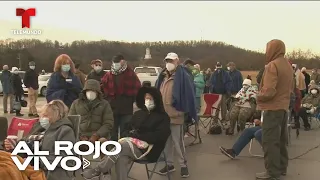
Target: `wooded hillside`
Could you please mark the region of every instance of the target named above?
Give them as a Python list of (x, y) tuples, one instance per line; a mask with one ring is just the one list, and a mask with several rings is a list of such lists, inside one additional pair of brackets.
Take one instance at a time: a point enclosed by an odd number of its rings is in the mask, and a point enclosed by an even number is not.
[[(90, 69), (89, 65), (92, 59), (102, 59), (105, 63), (105, 68), (109, 69), (111, 57), (119, 53), (123, 54), (127, 61), (133, 66), (137, 66), (141, 64), (158, 66), (163, 65), (163, 59), (168, 52), (173, 52), (177, 53), (182, 61), (188, 57), (200, 64), (202, 68), (213, 68), (218, 60), (224, 65), (231, 61), (235, 62), (239, 70), (257, 70), (264, 66), (264, 54), (255, 51), (247, 50), (220, 42), (206, 41), (185, 41), (163, 42), (154, 42), (136, 43), (105, 41), (107, 40), (86, 42), (84, 41), (75, 41), (70, 44), (62, 44), (57, 41), (52, 41), (48, 40), (44, 42), (39, 40), (31, 39), (33, 40), (22, 40), (0, 45), (0, 65), (8, 64), (10, 67), (15, 66), (19, 67), (19, 56), (21, 60), (22, 69), (26, 69), (29, 61), (35, 61), (37, 64), (37, 70), (45, 69), (47, 71), (52, 71), (54, 62), (56, 58), (59, 54), (65, 53), (69, 55), (77, 62), (81, 63), (81, 69), (88, 73)], [(299, 51), (288, 53), (288, 57), (294, 62), (299, 64), (308, 68), (316, 67), (320, 67), (320, 57), (311, 53), (310, 51), (305, 52)], [(153, 60), (148, 61), (143, 61), (146, 48), (150, 48)]]

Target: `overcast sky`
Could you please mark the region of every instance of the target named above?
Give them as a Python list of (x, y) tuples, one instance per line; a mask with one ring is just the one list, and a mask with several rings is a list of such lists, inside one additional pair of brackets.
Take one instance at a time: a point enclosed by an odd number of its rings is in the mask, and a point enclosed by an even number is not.
[[(203, 2), (170, 2), (166, 1), (160, 2), (57, 2), (26, 2), (22, 1), (4, 2), (0, 1), (0, 39), (11, 38), (33, 38), (57, 40), (68, 42), (75, 40), (99, 40), (104, 39), (108, 40), (131, 41), (160, 41), (183, 40), (199, 40), (202, 38), (208, 40), (223, 41), (230, 44), (253, 50), (264, 51), (266, 43), (273, 38), (277, 38), (282, 40), (286, 43), (288, 50), (300, 48), (304, 50), (310, 49), (315, 52), (320, 54), (320, 25), (319, 21), (320, 15), (320, 2), (222, 2), (207, 1)], [(31, 19), (31, 29), (41, 29), (44, 33), (40, 36), (22, 36), (12, 35), (10, 30), (15, 29), (21, 29), (21, 17), (15, 16), (15, 10), (17, 7), (28, 8), (36, 7), (37, 15)]]

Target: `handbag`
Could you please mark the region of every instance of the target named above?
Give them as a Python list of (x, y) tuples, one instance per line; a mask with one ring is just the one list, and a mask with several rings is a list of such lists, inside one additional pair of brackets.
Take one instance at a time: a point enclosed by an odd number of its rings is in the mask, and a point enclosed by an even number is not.
[[(153, 147), (152, 143), (150, 146), (147, 142), (137, 139), (138, 138), (126, 137), (125, 137), (118, 140), (119, 143), (127, 142), (128, 143), (133, 154), (136, 159), (140, 159), (144, 157), (150, 152)], [(136, 154), (135, 155), (133, 144), (139, 148), (140, 149), (147, 149), (147, 151), (139, 157), (138, 158)]]

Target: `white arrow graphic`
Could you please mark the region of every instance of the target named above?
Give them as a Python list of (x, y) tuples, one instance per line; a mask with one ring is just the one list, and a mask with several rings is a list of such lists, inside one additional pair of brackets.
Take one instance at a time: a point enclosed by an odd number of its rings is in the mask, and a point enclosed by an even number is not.
[(83, 169), (84, 169), (90, 166), (90, 161), (86, 160), (88, 159), (82, 158), (83, 162)]

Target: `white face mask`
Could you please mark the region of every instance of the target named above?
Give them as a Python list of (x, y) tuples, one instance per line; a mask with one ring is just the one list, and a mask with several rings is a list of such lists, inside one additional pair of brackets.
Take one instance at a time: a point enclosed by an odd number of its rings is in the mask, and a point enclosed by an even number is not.
[(34, 70), (35, 68), (35, 66), (29, 66), (30, 69)]
[(102, 66), (98, 66), (94, 65), (94, 71), (96, 72), (100, 72), (102, 70)]
[(14, 71), (11, 73), (15, 74), (18, 74), (18, 71)]
[(168, 71), (172, 71), (177, 67), (172, 63), (166, 63), (166, 68)]
[(232, 69), (229, 67), (227, 67), (227, 70), (230, 71)]
[(115, 70), (119, 70), (121, 68), (121, 64), (119, 63), (113, 63), (113, 67)]
[(311, 94), (315, 95), (316, 94), (319, 92), (315, 89), (312, 89), (311, 92)]
[(150, 110), (154, 109), (155, 105), (153, 100), (147, 99), (145, 99), (145, 104), (146, 108), (150, 111)]
[(97, 96), (97, 93), (93, 91), (87, 91), (86, 94), (87, 99), (90, 101), (95, 100)]
[(49, 118), (45, 117), (40, 118), (39, 120), (41, 127), (45, 128), (43, 129), (48, 129), (50, 125), (49, 120)]

